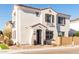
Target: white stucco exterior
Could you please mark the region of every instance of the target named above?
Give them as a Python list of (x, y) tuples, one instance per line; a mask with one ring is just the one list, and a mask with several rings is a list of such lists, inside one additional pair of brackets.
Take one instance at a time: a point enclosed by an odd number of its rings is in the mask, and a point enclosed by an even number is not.
[(69, 34), (72, 35), (77, 31), (79, 31), (79, 18), (78, 18), (74, 20), (71, 20), (70, 25), (70, 29)]
[[(12, 21), (15, 22), (15, 28), (13, 28), (13, 32), (16, 31), (16, 38), (14, 40), (15, 43), (25, 44), (29, 44), (30, 45), (34, 44), (34, 40), (36, 40), (37, 42), (37, 40), (36, 36), (39, 35), (38, 33), (37, 35), (37, 30), (41, 30), (41, 33), (40, 31), (41, 35), (41, 39), (40, 37), (41, 43), (43, 46), (45, 39), (46, 41), (46, 30), (53, 31), (53, 36), (51, 40), (55, 40), (56, 38), (57, 36), (58, 38), (58, 31), (62, 31), (66, 34), (63, 35), (68, 37), (69, 25), (70, 19), (69, 21), (70, 17), (71, 16), (67, 15), (58, 13), (53, 10), (54, 9), (48, 8), (42, 9), (34, 8), (26, 6), (20, 5), (14, 5), (14, 7), (12, 15)], [(52, 22), (52, 15), (51, 18), (51, 23), (47, 23), (45, 20), (45, 14), (55, 15), (54, 16), (54, 22)], [(59, 15), (61, 17), (65, 17), (65, 24), (63, 26), (60, 24), (58, 24), (58, 19)], [(38, 14), (40, 15), (36, 16), (36, 12), (40, 13)]]
[(79, 20), (73, 20), (75, 21), (71, 21), (70, 24), (70, 29), (72, 29), (76, 31), (79, 31), (79, 25), (78, 27), (79, 23)]

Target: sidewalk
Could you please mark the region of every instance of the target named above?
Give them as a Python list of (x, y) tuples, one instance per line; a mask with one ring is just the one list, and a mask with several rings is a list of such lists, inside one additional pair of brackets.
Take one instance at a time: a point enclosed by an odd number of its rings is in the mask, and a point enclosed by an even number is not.
[(43, 54), (45, 53), (48, 54), (46, 53), (50, 54), (51, 52), (54, 53), (62, 53), (68, 51), (66, 52), (70, 51), (74, 52), (72, 51), (76, 49), (79, 50), (79, 45), (76, 46), (67, 46), (63, 47), (65, 46), (56, 47), (48, 48), (49, 47), (43, 48), (39, 48), (27, 49), (18, 49), (14, 50), (16, 49), (12, 50), (13, 49), (5, 50), (1, 50), (0, 53), (10, 53), (14, 54), (21, 53), (32, 53), (30, 54), (34, 53), (38, 53), (36, 54), (42, 53)]

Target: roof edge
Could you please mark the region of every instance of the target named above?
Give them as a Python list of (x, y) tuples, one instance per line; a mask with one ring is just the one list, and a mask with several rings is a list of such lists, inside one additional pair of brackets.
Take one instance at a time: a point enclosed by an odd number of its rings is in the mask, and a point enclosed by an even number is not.
[(16, 6), (20, 6), (30, 8), (40, 10), (51, 9), (58, 14), (62, 14), (68, 16), (72, 17), (71, 16), (71, 15), (66, 14), (62, 13), (60, 13), (56, 11), (52, 8), (51, 7), (45, 8), (37, 8), (33, 7), (20, 4), (15, 4)]
[(72, 16), (64, 13), (59, 13), (58, 11), (58, 15), (59, 14), (65, 15), (70, 17)]

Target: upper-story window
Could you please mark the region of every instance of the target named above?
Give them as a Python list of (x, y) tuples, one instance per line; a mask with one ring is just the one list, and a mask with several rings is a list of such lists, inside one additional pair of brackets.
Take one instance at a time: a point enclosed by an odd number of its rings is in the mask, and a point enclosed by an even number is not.
[(45, 21), (49, 23), (51, 23), (51, 15), (47, 14), (45, 14)]
[(58, 17), (58, 24), (65, 25), (65, 17)]
[(54, 15), (46, 14), (45, 15), (45, 21), (49, 23), (54, 23)]
[(39, 12), (35, 12), (36, 16), (39, 16), (40, 15)]
[(52, 15), (52, 23), (54, 23), (54, 15)]

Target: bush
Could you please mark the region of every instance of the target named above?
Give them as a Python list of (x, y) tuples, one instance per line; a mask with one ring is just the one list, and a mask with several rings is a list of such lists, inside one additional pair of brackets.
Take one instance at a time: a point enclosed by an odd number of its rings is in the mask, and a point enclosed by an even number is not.
[(74, 35), (74, 36), (78, 36), (79, 38), (79, 31), (76, 31)]
[(9, 47), (8, 46), (4, 44), (0, 44), (0, 48), (3, 49), (9, 49)]
[(8, 45), (8, 46), (12, 46), (13, 45), (13, 41), (11, 40), (4, 40), (4, 43)]
[(10, 46), (14, 45), (13, 44), (13, 41), (6, 36), (4, 36), (4, 43)]

